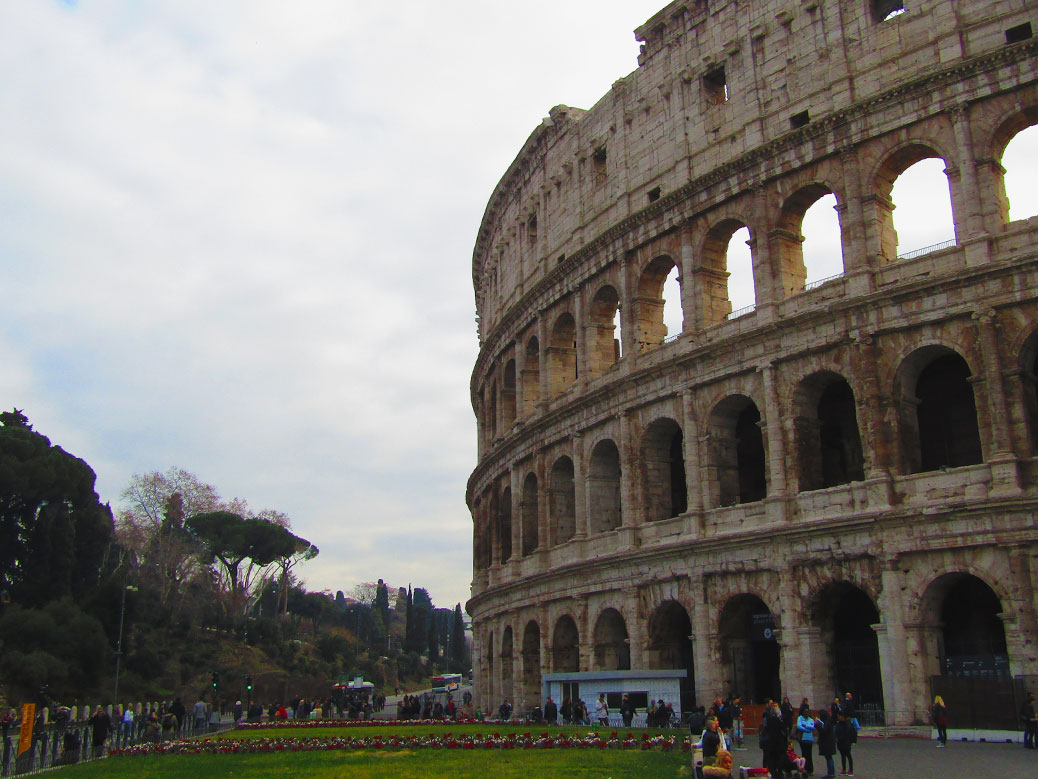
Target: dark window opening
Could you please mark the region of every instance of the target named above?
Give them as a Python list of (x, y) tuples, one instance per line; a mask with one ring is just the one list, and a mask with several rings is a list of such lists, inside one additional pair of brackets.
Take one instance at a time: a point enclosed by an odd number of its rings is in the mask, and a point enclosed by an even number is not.
[(559, 255), (557, 259), (557, 264), (560, 264), (564, 262), (566, 258), (566, 254), (564, 253)]
[(920, 374), (916, 387), (921, 472), (927, 472), (949, 467), (959, 467), (983, 462), (973, 387), (969, 382), (970, 370), (965, 361), (958, 354), (948, 354), (933, 361)]
[(661, 187), (656, 187), (648, 192), (648, 202), (652, 203), (660, 199), (661, 193)]
[(873, 7), (875, 20), (878, 22), (884, 22), (889, 20), (904, 13), (906, 9), (903, 0), (875, 0)]
[(740, 413), (736, 425), (736, 447), (739, 490), (737, 503), (746, 503), (761, 500), (766, 496), (766, 479), (765, 456), (762, 431), (759, 424), (761, 417), (756, 405), (750, 404)]
[(821, 462), (824, 487), (830, 487), (864, 479), (864, 469), (862, 449), (857, 425), (853, 393), (846, 382), (833, 382), (824, 392), (819, 402), (818, 413), (820, 424)]
[(790, 124), (793, 129), (804, 127), (809, 123), (809, 112), (806, 110), (790, 116)]
[(704, 93), (708, 101), (715, 104), (727, 102), (729, 98), (729, 92), (726, 77), (725, 68), (722, 66), (709, 71), (703, 78)]
[(999, 676), (1008, 675), (1008, 655), (1004, 627), (1000, 616), (1002, 608), (999, 598), (986, 583), (968, 574), (950, 588), (943, 602), (941, 611), (943, 654), (942, 672), (950, 676), (968, 676), (972, 675)]
[(1007, 44), (1017, 43), (1032, 38), (1032, 30), (1030, 22), (1028, 22), (1008, 29), (1005, 33)]
[(537, 218), (536, 214), (531, 214), (527, 221), (527, 235), (528, 239), (531, 244), (536, 243), (537, 237)]
[(685, 466), (683, 450), (683, 435), (679, 428), (674, 435), (671, 441), (670, 452), (671, 510), (670, 516), (678, 516), (687, 512), (687, 487), (685, 473)]
[(607, 175), (606, 170), (607, 154), (605, 146), (595, 148), (591, 156), (592, 162), (592, 166), (593, 181), (596, 186), (602, 184), (606, 181)]
[(632, 705), (638, 709), (647, 709), (649, 705), (648, 692), (629, 692), (625, 693), (619, 692), (609, 692), (604, 695), (606, 695), (606, 701), (607, 705), (610, 710), (618, 710), (622, 703), (623, 695), (627, 695)]

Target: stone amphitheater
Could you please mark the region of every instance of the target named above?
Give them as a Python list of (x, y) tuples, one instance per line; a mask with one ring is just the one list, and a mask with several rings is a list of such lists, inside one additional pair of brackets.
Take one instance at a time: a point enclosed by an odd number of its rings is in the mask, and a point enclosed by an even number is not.
[[(786, 694), (820, 704), (850, 690), (870, 716), (891, 725), (924, 721), (934, 690), (953, 695), (978, 683), (1002, 701), (1038, 670), (1038, 218), (1010, 220), (1001, 155), (1016, 134), (1038, 122), (1038, 6), (1030, 0), (965, 3), (942, 0), (678, 0), (639, 27), (639, 65), (587, 111), (558, 105), (532, 133), (490, 197), (472, 256), (481, 349), (470, 382), (478, 427), (478, 461), (466, 488), (474, 526), (471, 613), (478, 706), (488, 711), (506, 698), (528, 707), (545, 697), (549, 678), (622, 680), (659, 669), (682, 669), (680, 705), (684, 711), (731, 692), (750, 702)], [(907, 168), (932, 157), (944, 162), (955, 240), (913, 252), (900, 247), (893, 223), (892, 185)], [(825, 196), (835, 196), (843, 271), (811, 280), (800, 233), (807, 209)], [(733, 234), (748, 228), (754, 305), (733, 309), (727, 262)], [(668, 277), (679, 281), (681, 326), (667, 329), (663, 291)]]

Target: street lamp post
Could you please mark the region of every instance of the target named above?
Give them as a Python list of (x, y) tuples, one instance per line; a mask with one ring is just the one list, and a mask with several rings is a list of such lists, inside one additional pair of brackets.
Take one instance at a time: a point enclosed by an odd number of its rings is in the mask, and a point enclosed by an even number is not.
[(122, 589), (121, 598), (120, 617), (119, 628), (116, 652), (115, 680), (114, 685), (113, 704), (118, 704), (118, 699), (119, 677), (120, 673), (121, 647), (123, 632), (125, 609), (126, 595), (127, 591), (138, 591), (137, 587), (133, 585), (125, 585)]

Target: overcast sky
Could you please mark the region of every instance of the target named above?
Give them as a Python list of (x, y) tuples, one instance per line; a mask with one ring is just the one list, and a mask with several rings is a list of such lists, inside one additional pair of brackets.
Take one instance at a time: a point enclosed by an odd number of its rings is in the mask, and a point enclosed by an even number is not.
[(588, 108), (635, 67), (638, 47), (631, 31), (664, 6), (664, 0), (490, 2), (407, 0), (383, 4), (350, 0), (79, 0), (21, 0), (4, 4), (0, 35), (0, 408), (22, 408), (36, 428), (95, 468), (100, 496), (115, 507), (132, 474), (182, 466), (231, 497), (290, 515), (294, 530), (319, 545), (322, 554), (302, 570), (308, 587), (333, 591), (382, 577), (393, 584), (425, 586), (439, 607), (467, 600), (471, 575), (471, 521), (464, 503), (465, 481), (475, 464), (475, 427), (467, 385), (477, 350), (471, 271), (472, 246), (489, 194), (534, 128), (556, 103)]

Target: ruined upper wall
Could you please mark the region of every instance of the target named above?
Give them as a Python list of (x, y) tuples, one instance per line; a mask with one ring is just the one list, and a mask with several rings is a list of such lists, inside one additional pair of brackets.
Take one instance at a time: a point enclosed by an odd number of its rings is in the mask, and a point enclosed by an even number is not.
[[(773, 141), (896, 88), (1006, 45), (1006, 30), (1030, 20), (1034, 12), (1026, 0), (956, 3), (949, 0), (909, 0), (903, 13), (885, 21), (877, 17), (898, 3), (886, 0), (773, 0), (754, 2), (678, 0), (664, 8), (635, 32), (643, 43), (638, 69), (616, 83), (589, 112), (557, 105), (529, 139), (490, 197), (473, 254), (473, 278), (482, 341), (510, 308), (566, 258), (600, 234), (696, 178), (765, 147)], [(846, 141), (897, 129), (892, 125), (847, 127)]]

